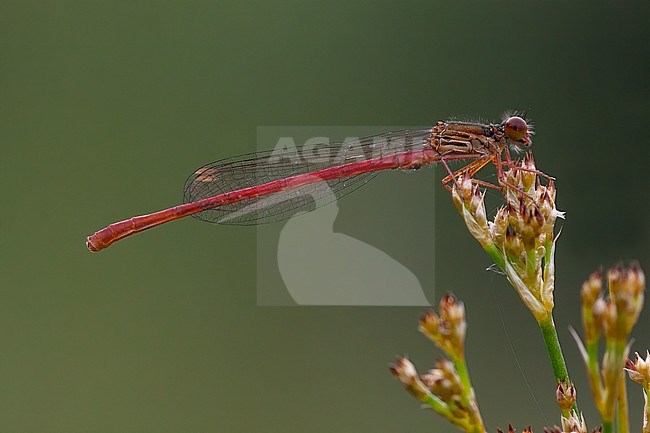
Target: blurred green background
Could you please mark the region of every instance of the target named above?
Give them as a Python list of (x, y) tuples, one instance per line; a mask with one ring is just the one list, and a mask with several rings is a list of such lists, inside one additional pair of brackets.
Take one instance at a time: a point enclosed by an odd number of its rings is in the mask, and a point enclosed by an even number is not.
[[(111, 222), (179, 203), (184, 178), (205, 162), (255, 150), (257, 125), (424, 125), (453, 116), (497, 120), (505, 109), (529, 108), (536, 125), (535, 152), (539, 167), (558, 178), (558, 207), (568, 212), (557, 250), (556, 323), (590, 428), (596, 420), (578, 353), (566, 327), (579, 325), (579, 285), (597, 267), (635, 258), (650, 272), (648, 185), (650, 99), (648, 2), (347, 2), (87, 1), (4, 1), (0, 5), (0, 180), (3, 210), (0, 219), (0, 430), (16, 432), (192, 432), (414, 432), (455, 430), (407, 395), (385, 368), (395, 354), (408, 354), (423, 371), (439, 354), (415, 329), (423, 308), (262, 308), (256, 306), (256, 229), (212, 226), (189, 219), (144, 233), (97, 255), (85, 250), (85, 236)], [(552, 376), (535, 323), (501, 275), (483, 271), (491, 262), (466, 231), (438, 180), (441, 171), (423, 170), (416, 174), (390, 173), (341, 202), (336, 229), (376, 246), (411, 268), (425, 287), (437, 287), (432, 303), (446, 290), (453, 290), (465, 301), (469, 319), (468, 362), (488, 428), (558, 423)], [(634, 351), (650, 347), (650, 310), (637, 327)], [(633, 429), (640, 425), (640, 388), (631, 385)]]

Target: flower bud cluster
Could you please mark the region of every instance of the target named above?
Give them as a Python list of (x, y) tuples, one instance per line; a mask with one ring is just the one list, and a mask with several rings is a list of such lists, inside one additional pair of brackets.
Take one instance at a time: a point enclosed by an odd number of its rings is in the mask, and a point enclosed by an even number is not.
[[(544, 428), (544, 433), (588, 433), (587, 427), (583, 416), (581, 415), (579, 416), (574, 413), (569, 417), (562, 417), (561, 424), (562, 422), (562, 427), (556, 426), (552, 428)], [(524, 430), (523, 433), (532, 433), (532, 431), (529, 426), (529, 428)], [(602, 431), (602, 428), (592, 430), (593, 433), (596, 433)], [(508, 433), (514, 433), (514, 430), (510, 429)]]
[(412, 362), (406, 358), (400, 357), (392, 364), (388, 366), (391, 372), (404, 386), (409, 393), (425, 404), (430, 397), (431, 393), (425, 384), (420, 380), (416, 368)]
[[(606, 271), (606, 278), (608, 285), (608, 294), (603, 294), (602, 271), (593, 272), (583, 284), (581, 289), (582, 307), (582, 320), (585, 333), (585, 345), (577, 338), (587, 370), (596, 405), (604, 421), (613, 421), (621, 381), (629, 350), (629, 336), (639, 317), (644, 301), (645, 275), (637, 262), (627, 267), (619, 265)], [(637, 355), (637, 363), (627, 362), (627, 370), (633, 380), (648, 378), (650, 374), (647, 364)], [(605, 352), (602, 359), (602, 370), (598, 358), (598, 347), (601, 334), (605, 339)]]
[(602, 329), (602, 319), (606, 306), (605, 302), (601, 295), (602, 285), (602, 270), (598, 270), (590, 275), (588, 279), (583, 283), (581, 291), (582, 305), (582, 318), (586, 344), (588, 345), (599, 340)]
[(605, 311), (603, 323), (603, 330), (607, 338), (614, 338), (620, 340), (625, 340), (638, 320), (644, 301), (645, 276), (638, 263), (633, 263), (629, 268), (625, 268), (621, 265), (608, 270), (607, 277), (609, 288), (609, 292), (610, 302), (608, 302)]
[(456, 371), (455, 370), (452, 362), (446, 359), (437, 359), (435, 362), (436, 367), (421, 376), (421, 380), (431, 392), (446, 402), (453, 402), (452, 406), (467, 412), (467, 408), (462, 408), (462, 401), (463, 389)]
[(447, 293), (441, 300), (439, 306), (439, 315), (432, 311), (430, 311), (420, 319), (419, 330), (432, 341), (442, 350), (454, 358), (462, 358), (464, 354), (464, 343), (466, 331), (465, 309), (463, 303), (458, 301), (453, 294)]
[(503, 270), (528, 308), (538, 320), (546, 318), (553, 308), (553, 294), (555, 277), (554, 256), (556, 238), (554, 232), (554, 228), (557, 218), (564, 218), (564, 213), (557, 210), (555, 204), (556, 190), (552, 179), (545, 186), (540, 183), (531, 152), (524, 160), (505, 171), (505, 180), (501, 181), (501, 185), (505, 203), (497, 212), (492, 222), (487, 219), (484, 200), (484, 193), (478, 184), (474, 184), (468, 172), (462, 176), (452, 190), (452, 197), (456, 207), (463, 218), (470, 232)]
[(437, 345), (451, 359), (438, 359), (432, 369), (420, 376), (415, 367), (408, 359), (400, 357), (395, 363), (389, 366), (390, 370), (400, 381), (409, 393), (464, 431), (479, 433), (484, 433), (485, 429), (479, 411), (474, 391), (471, 385), (464, 357), (464, 343), (466, 331), (465, 310), (462, 302), (458, 301), (454, 295), (449, 293), (440, 300), (438, 313), (431, 311), (421, 318), (419, 324), (420, 331)]
[(568, 413), (572, 409), (576, 402), (576, 391), (573, 383), (568, 384), (565, 382), (560, 382), (556, 390), (556, 399), (558, 406), (562, 409), (563, 413)]
[(562, 423), (562, 432), (581, 433), (588, 433), (587, 427), (583, 415), (582, 417), (582, 413), (579, 417), (578, 415), (574, 413), (568, 418), (562, 417), (561, 423)]
[(643, 307), (645, 286), (645, 275), (637, 262), (626, 268), (621, 264), (607, 271), (608, 292), (606, 296), (602, 292), (602, 271), (593, 272), (583, 284), (581, 289), (582, 307), (582, 319), (585, 332), (585, 341), (588, 345), (598, 340), (602, 332), (607, 340), (625, 343), (638, 319)]
[(628, 372), (630, 379), (642, 385), (643, 388), (648, 392), (650, 392), (650, 351), (646, 351), (646, 358), (644, 359), (637, 353), (635, 354), (636, 358), (634, 362), (628, 359), (626, 362), (626, 371)]

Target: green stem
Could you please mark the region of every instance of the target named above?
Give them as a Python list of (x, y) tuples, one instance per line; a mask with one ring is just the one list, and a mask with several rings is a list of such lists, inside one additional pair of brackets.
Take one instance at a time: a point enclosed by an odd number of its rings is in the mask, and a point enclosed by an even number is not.
[[(569, 378), (568, 373), (554, 323), (552, 313), (548, 313), (547, 317), (538, 322), (551, 363), (556, 380), (559, 382), (571, 383)], [(578, 413), (577, 403), (575, 403), (573, 409)]]
[(469, 409), (470, 422), (472, 425), (471, 433), (483, 433), (486, 431), (481, 416), (475, 394), (470, 381), (467, 365), (463, 356), (459, 357), (451, 356), (454, 366), (459, 378), (465, 394), (462, 396), (463, 402)]
[[(603, 414), (603, 422), (608, 421), (613, 423), (614, 416), (616, 415), (617, 432), (621, 433), (627, 433), (629, 430), (629, 422), (627, 418), (627, 401), (622, 403), (621, 399), (626, 400), (626, 396), (622, 395), (620, 391), (625, 390), (624, 383), (625, 378), (623, 371), (625, 361), (626, 339), (611, 338), (606, 340), (606, 351), (605, 358), (611, 360), (603, 367), (608, 371), (604, 372), (606, 395)], [(625, 404), (624, 410), (620, 405)], [(623, 380), (623, 386), (620, 385)]]
[(467, 419), (460, 419), (455, 416), (444, 402), (437, 397), (432, 394), (427, 395), (422, 397), (421, 401), (426, 404), (430, 407), (437, 413), (461, 429), (465, 431), (470, 431), (471, 426)]
[(505, 260), (501, 252), (499, 251), (494, 243), (491, 243), (483, 246), (484, 249), (496, 264), (503, 270), (505, 270)]
[(461, 384), (466, 394), (468, 394), (471, 390), (471, 385), (467, 366), (464, 357), (460, 357), (452, 356), (453, 363), (457, 373), (460, 379)]
[[(538, 322), (551, 363), (554, 374), (557, 381), (564, 381), (568, 384), (570, 381), (564, 358), (558, 338), (556, 329), (553, 321), (552, 312), (549, 312), (547, 316)], [(501, 269), (505, 271), (505, 259), (494, 243), (483, 245), (484, 249), (488, 254)], [(578, 411), (577, 402), (572, 409)]]
[(611, 421), (603, 420), (602, 425), (602, 433), (613, 433), (613, 422)]
[(547, 317), (538, 322), (543, 336), (546, 347), (554, 373), (555, 377), (558, 382), (564, 382), (569, 383), (568, 373), (553, 320), (552, 314), (550, 312)]
[(623, 373), (620, 377), (619, 384), (617, 404), (617, 433), (629, 433), (629, 424), (628, 407), (626, 385), (626, 378)]
[[(526, 250), (526, 269), (527, 277), (530, 281), (534, 281), (537, 267), (536, 266), (536, 253), (534, 249)], [(529, 285), (528, 281), (526, 285)]]
[(598, 356), (598, 339), (587, 343), (586, 349), (588, 356), (587, 366), (590, 383), (596, 406), (600, 410), (602, 410), (604, 402), (603, 401), (602, 384), (600, 374), (600, 370)]

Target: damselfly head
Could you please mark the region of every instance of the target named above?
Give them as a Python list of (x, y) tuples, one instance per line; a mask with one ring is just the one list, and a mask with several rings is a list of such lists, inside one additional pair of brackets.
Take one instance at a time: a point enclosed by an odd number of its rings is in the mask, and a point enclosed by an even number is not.
[(518, 116), (511, 116), (505, 120), (502, 124), (503, 131), (508, 138), (515, 147), (520, 150), (524, 150), (531, 146), (532, 142), (530, 137), (532, 133), (532, 130), (524, 119)]

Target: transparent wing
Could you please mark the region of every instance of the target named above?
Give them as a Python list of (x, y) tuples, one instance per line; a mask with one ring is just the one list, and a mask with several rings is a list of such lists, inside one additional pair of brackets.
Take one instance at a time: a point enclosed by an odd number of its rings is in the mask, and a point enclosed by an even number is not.
[[(247, 154), (210, 163), (198, 169), (187, 179), (184, 189), (184, 203), (192, 202), (230, 192), (243, 190), (277, 180), (295, 176), (312, 174), (317, 177), (319, 171), (369, 159), (390, 156), (399, 152), (419, 150), (428, 145), (430, 129), (416, 129), (386, 133), (343, 143), (304, 146)], [(194, 216), (200, 220), (215, 223), (237, 225), (253, 225), (285, 220), (302, 211), (310, 211), (337, 200), (364, 185), (376, 176), (379, 172), (368, 172), (349, 177), (314, 183), (263, 196), (249, 197), (237, 202), (206, 210)]]

